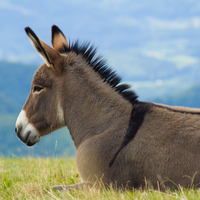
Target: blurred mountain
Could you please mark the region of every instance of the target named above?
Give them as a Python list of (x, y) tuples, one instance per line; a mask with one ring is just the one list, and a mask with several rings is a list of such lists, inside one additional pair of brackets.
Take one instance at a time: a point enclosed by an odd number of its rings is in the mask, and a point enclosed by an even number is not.
[(200, 108), (200, 85), (195, 85), (185, 91), (184, 92), (173, 95), (168, 96), (164, 96), (156, 98), (155, 98), (150, 99), (154, 102), (165, 104), (173, 106), (182, 106), (187, 107)]
[(28, 96), (30, 89), (33, 75), (37, 68), (36, 66), (18, 63), (13, 63), (0, 61), (0, 84), (1, 88), (0, 93), (0, 139), (1, 143), (0, 148), (0, 156), (46, 156), (75, 156), (75, 148), (72, 141), (71, 137), (67, 128), (64, 128), (58, 131), (56, 131), (47, 137), (43, 137), (40, 143), (36, 144), (36, 146), (31, 148), (28, 147), (20, 141), (16, 135), (15, 130), (15, 123), (19, 113)]
[(32, 0), (28, 1), (22, 0), (17, 1), (11, 0), (0, 0), (0, 22), (1, 26), (0, 37), (0, 60), (38, 64), (43, 63), (40, 57), (30, 43), (24, 31), (25, 26), (30, 26), (39, 37), (50, 45), (51, 39), (51, 26), (54, 24), (58, 25), (66, 36), (68, 40), (72, 41), (79, 39), (82, 41), (90, 41), (99, 47), (99, 51), (108, 60), (108, 64), (113, 68), (118, 71), (125, 81), (131, 82), (142, 99), (148, 98), (152, 95), (156, 96), (180, 92), (195, 84), (200, 83), (200, 39), (199, 35), (200, 29), (200, 2), (197, 0), (154, 0), (150, 1), (146, 0), (124, 0), (126, 1), (112, 0), (108, 1), (102, 0), (97, 1), (85, 0), (64, 1), (60, 0), (55, 1), (51, 0)]
[[(35, 66), (16, 63), (0, 62), (0, 84), (1, 88), (0, 97), (0, 141), (2, 141), (0, 147), (0, 156), (51, 156), (75, 156), (76, 151), (72, 141), (71, 137), (67, 128), (62, 129), (42, 138), (41, 142), (37, 144), (31, 148), (28, 147), (19, 140), (14, 131), (15, 127), (15, 123), (18, 115), (20, 111), (28, 96), (33, 75), (37, 67)], [(200, 108), (200, 84), (191, 87), (185, 91), (174, 95), (168, 95), (157, 97), (157, 98), (153, 96), (145, 101), (150, 101), (172, 105), (186, 106), (191, 107), (195, 107)]]

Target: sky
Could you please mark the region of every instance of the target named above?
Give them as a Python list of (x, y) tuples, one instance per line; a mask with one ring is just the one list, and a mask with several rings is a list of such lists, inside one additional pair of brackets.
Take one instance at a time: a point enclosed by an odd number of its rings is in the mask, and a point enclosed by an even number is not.
[[(173, 88), (182, 85), (182, 89), (186, 88), (188, 84), (183, 80), (183, 72), (191, 73), (190, 78), (195, 74), (198, 76), (190, 79), (187, 83), (192, 84), (197, 81), (200, 74), (198, 67), (200, 63), (200, 1), (198, 0), (130, 0), (75, 0), (71, 1), (65, 0), (29, 0), (0, 0), (0, 60), (5, 60), (11, 62), (19, 62), (35, 64), (39, 66), (43, 61), (35, 50), (30, 44), (29, 40), (25, 33), (24, 28), (30, 26), (37, 35), (48, 44), (51, 45), (51, 26), (55, 24), (63, 31), (68, 40), (73, 41), (77, 39), (84, 41), (89, 41), (93, 44), (98, 47), (100, 53), (108, 60), (108, 64), (121, 75), (124, 79), (132, 84), (141, 91), (147, 88), (158, 86), (159, 95), (164, 91), (172, 91)], [(143, 96), (146, 92), (141, 92)]]

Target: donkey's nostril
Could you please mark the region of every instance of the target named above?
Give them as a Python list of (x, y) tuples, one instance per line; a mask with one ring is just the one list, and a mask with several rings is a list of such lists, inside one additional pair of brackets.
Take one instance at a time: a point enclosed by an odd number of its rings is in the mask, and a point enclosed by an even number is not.
[(18, 127), (15, 127), (15, 131), (18, 136), (19, 136), (20, 133), (22, 129), (21, 125), (20, 127), (16, 126)]

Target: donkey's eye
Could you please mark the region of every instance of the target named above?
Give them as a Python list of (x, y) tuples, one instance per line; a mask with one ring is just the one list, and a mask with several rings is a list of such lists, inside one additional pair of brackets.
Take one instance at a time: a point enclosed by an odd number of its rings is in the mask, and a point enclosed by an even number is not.
[(45, 88), (38, 86), (34, 86), (33, 91), (34, 92), (39, 92), (43, 89)]

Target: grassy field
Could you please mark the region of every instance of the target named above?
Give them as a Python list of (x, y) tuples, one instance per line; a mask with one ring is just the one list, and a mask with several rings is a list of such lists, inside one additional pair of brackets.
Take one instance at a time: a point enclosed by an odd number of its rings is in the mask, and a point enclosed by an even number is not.
[(108, 199), (142, 199), (160, 199), (200, 199), (200, 190), (194, 189), (187, 189), (181, 188), (176, 191), (169, 191), (163, 192), (156, 190), (146, 190), (118, 191), (92, 188), (84, 191), (78, 190), (69, 191), (61, 192), (50, 190), (51, 186), (63, 184), (63, 185), (72, 184), (80, 182), (80, 178), (75, 163), (75, 159), (65, 159), (55, 158), (51, 159), (47, 158), (0, 158), (0, 199), (45, 199), (103, 199), (101, 200)]

